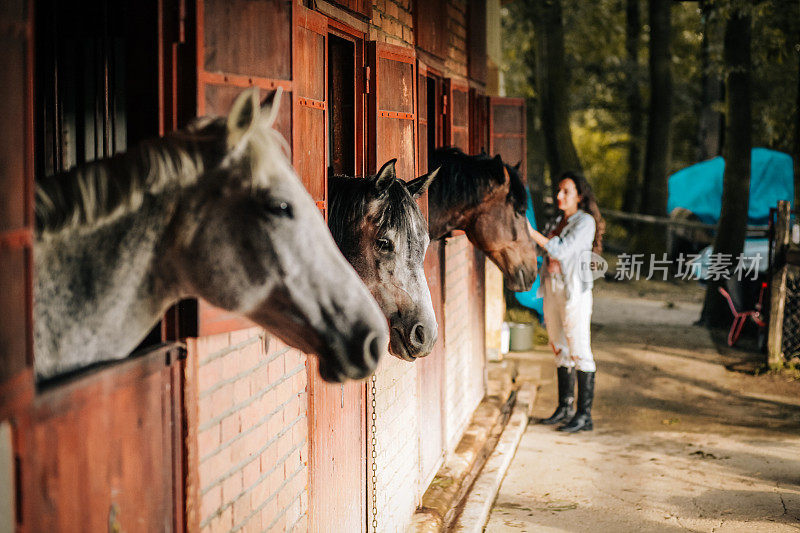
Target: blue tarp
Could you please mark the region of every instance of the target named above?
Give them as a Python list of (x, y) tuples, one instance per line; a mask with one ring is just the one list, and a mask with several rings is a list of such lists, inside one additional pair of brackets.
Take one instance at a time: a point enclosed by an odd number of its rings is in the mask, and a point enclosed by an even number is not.
[[(668, 196), (667, 213), (678, 207), (687, 209), (696, 215), (705, 223), (716, 223), (720, 217), (723, 183), (723, 175), (725, 163), (721, 156), (682, 169), (671, 176), (668, 182)], [(779, 200), (793, 201), (794, 190), (792, 157), (787, 154), (763, 148), (753, 148), (751, 154), (751, 174), (748, 225), (768, 225), (769, 209), (776, 206)]]
[[(537, 291), (540, 284), (538, 275), (532, 287), (529, 291), (515, 293), (515, 297), (520, 304), (537, 312), (540, 317), (543, 317), (543, 299), (536, 296)], [(534, 229), (538, 229), (536, 223), (530, 191), (526, 187), (527, 201), (527, 210), (526, 215), (530, 223)], [(540, 256), (537, 260), (538, 266), (541, 267), (542, 259)]]

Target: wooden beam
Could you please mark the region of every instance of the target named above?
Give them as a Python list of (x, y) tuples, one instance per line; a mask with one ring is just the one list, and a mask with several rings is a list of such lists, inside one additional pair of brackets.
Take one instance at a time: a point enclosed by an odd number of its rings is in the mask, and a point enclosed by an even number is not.
[(782, 365), (784, 358), (782, 350), (783, 329), (787, 273), (786, 253), (790, 238), (790, 206), (788, 201), (779, 201), (777, 211), (777, 219), (775, 229), (775, 239), (774, 243), (775, 249), (773, 262), (772, 277), (770, 281), (770, 309), (768, 329), (768, 358), (767, 362), (769, 366)]

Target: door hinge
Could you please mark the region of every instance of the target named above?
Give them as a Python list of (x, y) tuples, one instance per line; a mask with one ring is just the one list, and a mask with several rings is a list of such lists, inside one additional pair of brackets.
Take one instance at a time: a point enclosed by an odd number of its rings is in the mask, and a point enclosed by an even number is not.
[(365, 69), (365, 94), (370, 94), (370, 84), (371, 70), (370, 66), (366, 66)]
[(448, 100), (447, 94), (443, 94), (442, 97), (442, 114), (447, 114), (447, 110)]

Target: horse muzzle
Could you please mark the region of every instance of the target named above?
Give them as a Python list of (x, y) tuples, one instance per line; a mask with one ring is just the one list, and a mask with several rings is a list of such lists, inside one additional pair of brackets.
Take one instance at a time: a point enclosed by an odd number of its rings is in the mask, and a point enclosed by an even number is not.
[(320, 375), (324, 381), (335, 383), (343, 382), (349, 379), (362, 379), (372, 374), (375, 370), (386, 345), (386, 339), (372, 330), (367, 330), (363, 335), (356, 335), (346, 344), (342, 344), (340, 348), (335, 345), (320, 351), (319, 355), (320, 359), (319, 367)]
[(505, 276), (505, 284), (508, 289), (514, 292), (524, 292), (529, 290), (532, 288), (533, 284), (537, 277), (537, 271), (535, 270), (531, 271), (523, 267), (517, 269), (513, 277)]
[(438, 336), (438, 329), (435, 323), (431, 325), (427, 326), (420, 322), (413, 324), (410, 328), (406, 328), (395, 326), (391, 326), (390, 337), (389, 350), (391, 354), (401, 359), (408, 361), (414, 361), (419, 358), (429, 355), (432, 351)]

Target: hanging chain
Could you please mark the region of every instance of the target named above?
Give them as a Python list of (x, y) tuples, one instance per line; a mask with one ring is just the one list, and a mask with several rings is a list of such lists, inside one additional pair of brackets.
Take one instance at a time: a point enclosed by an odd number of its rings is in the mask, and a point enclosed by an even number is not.
[(371, 524), (373, 533), (377, 533), (378, 524), (377, 515), (378, 511), (377, 506), (377, 466), (376, 462), (377, 456), (376, 417), (376, 395), (376, 376), (374, 373), (371, 378), (371, 436), (370, 438), (371, 450), (372, 492), (372, 507), (371, 511), (372, 517)]

